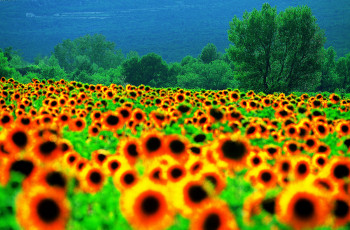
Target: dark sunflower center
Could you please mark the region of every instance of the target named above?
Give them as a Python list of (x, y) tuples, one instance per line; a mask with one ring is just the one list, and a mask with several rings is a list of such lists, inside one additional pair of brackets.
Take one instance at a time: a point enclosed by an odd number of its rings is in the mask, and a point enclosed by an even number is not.
[(201, 142), (205, 141), (206, 137), (204, 134), (199, 134), (195, 136), (194, 139), (195, 142)]
[(349, 129), (349, 127), (345, 125), (341, 126), (341, 128), (342, 132), (347, 133)]
[(153, 152), (156, 151), (160, 148), (161, 144), (161, 142), (159, 138), (157, 137), (152, 137), (148, 139), (146, 143), (146, 147), (149, 151)]
[(190, 200), (195, 203), (199, 203), (206, 198), (207, 198), (208, 194), (207, 193), (201, 186), (197, 185), (194, 185), (190, 187), (188, 193)]
[(213, 118), (214, 117), (215, 120), (221, 120), (223, 118), (223, 114), (220, 110), (216, 109), (212, 109), (214, 108), (210, 109), (210, 114)]
[(97, 157), (100, 162), (104, 162), (105, 158), (106, 160), (106, 155), (102, 154), (98, 154), (98, 156)]
[(204, 230), (215, 230), (219, 229), (219, 228), (221, 224), (220, 218), (217, 214), (213, 213), (209, 215), (208, 215), (204, 222), (203, 227)]
[(286, 162), (285, 161), (282, 165), (282, 169), (284, 172), (288, 172), (290, 168), (290, 164)]
[(169, 146), (172, 152), (176, 154), (180, 153), (184, 151), (185, 147), (184, 143), (179, 140), (175, 140), (171, 141), (171, 142)]
[(297, 149), (297, 145), (293, 143), (289, 145), (289, 147), (290, 151), (295, 152)]
[(18, 160), (20, 161), (15, 161), (11, 166), (10, 171), (15, 171), (21, 173), (26, 176), (28, 177), (31, 173), (34, 167), (34, 165), (31, 161), (23, 160)]
[(265, 182), (269, 182), (270, 181), (272, 177), (270, 172), (264, 172), (263, 174), (262, 172), (261, 179)]
[(318, 129), (320, 133), (324, 133), (326, 130), (324, 126), (320, 125), (319, 124)]
[(47, 183), (52, 186), (65, 187), (66, 183), (66, 181), (62, 174), (59, 172), (54, 172), (56, 171), (52, 172), (51, 172), (46, 175), (46, 179), (45, 177)]
[(341, 165), (337, 165), (334, 170), (334, 176), (339, 179), (349, 176), (349, 169), (346, 165), (340, 164)]
[(225, 157), (234, 160), (239, 160), (243, 157), (247, 150), (243, 143), (236, 141), (229, 140), (222, 144), (222, 149), (224, 156)]
[(311, 147), (314, 146), (315, 142), (314, 140), (310, 139), (306, 141), (307, 146)]
[(37, 212), (41, 220), (48, 223), (55, 221), (59, 216), (60, 215), (60, 211), (59, 207), (56, 203), (56, 202), (51, 199), (44, 199), (40, 201), (37, 207)]
[(47, 141), (40, 145), (40, 152), (44, 155), (46, 156), (51, 154), (53, 150), (54, 151), (55, 150), (57, 146), (55, 142), (49, 141)]
[(113, 115), (109, 115), (106, 120), (106, 122), (110, 125), (117, 125), (119, 122), (119, 118), (117, 116)]
[(249, 127), (247, 130), (247, 134), (253, 134), (255, 132), (256, 128), (253, 126)]
[(137, 120), (141, 120), (143, 117), (141, 113), (137, 113), (136, 112), (135, 117)]
[(319, 145), (318, 152), (323, 153), (327, 151), (327, 147), (323, 145), (321, 145), (320, 147)]
[(92, 172), (90, 175), (90, 178), (91, 182), (95, 184), (99, 184), (101, 182), (102, 178), (100, 173), (98, 172), (94, 172), (96, 171)]
[(28, 140), (27, 136), (24, 132), (20, 131), (19, 131), (15, 133), (14, 133), (12, 137), (12, 140), (15, 144), (17, 146), (20, 148), (24, 148), (27, 144)]
[(127, 147), (127, 151), (130, 156), (137, 157), (138, 155), (138, 153), (136, 149), (137, 148), (135, 144), (131, 144)]
[(349, 212), (349, 205), (345, 202), (341, 200), (336, 200), (335, 208), (334, 213), (335, 216), (339, 218), (344, 218)]
[(271, 199), (267, 199), (262, 202), (262, 208), (267, 212), (271, 214), (274, 214), (275, 212), (275, 198), (269, 198)]
[(129, 173), (125, 175), (124, 178), (124, 182), (129, 185), (133, 183), (135, 179), (134, 175), (133, 175), (130, 173)]
[(320, 157), (320, 158), (317, 159), (317, 163), (320, 165), (324, 165), (325, 161), (324, 159)]
[(3, 116), (1, 120), (3, 124), (5, 124), (9, 122), (10, 121), (10, 117), (6, 115), (4, 116)]
[(124, 109), (120, 111), (121, 115), (125, 118), (129, 117), (130, 114), (128, 110)]
[(297, 169), (299, 174), (303, 174), (307, 172), (307, 168), (305, 164), (300, 164)]
[(83, 124), (80, 120), (76, 122), (76, 126), (80, 128), (81, 126), (82, 128)]
[(148, 196), (150, 197), (146, 197), (142, 202), (141, 207), (144, 214), (148, 215), (152, 215), (156, 213), (159, 209), (160, 208), (160, 204), (157, 198), (156, 198), (152, 196)]
[(315, 210), (313, 209), (315, 208), (313, 203), (310, 200), (302, 198), (295, 203), (294, 209), (294, 213), (298, 218), (303, 219), (308, 219), (312, 217), (314, 213)]
[(180, 177), (181, 177), (181, 176), (183, 173), (181, 169), (177, 168), (176, 168), (172, 170), (171, 171), (171, 176), (176, 179)]
[(73, 163), (76, 159), (76, 157), (74, 156), (70, 156), (68, 159), (70, 163)]
[(119, 163), (116, 161), (114, 161), (110, 163), (110, 167), (114, 170), (115, 170), (119, 167)]
[(253, 163), (254, 165), (258, 165), (261, 161), (260, 162), (260, 158), (256, 157), (253, 158)]
[(277, 151), (277, 149), (275, 148), (268, 148), (267, 150), (270, 155), (274, 155)]

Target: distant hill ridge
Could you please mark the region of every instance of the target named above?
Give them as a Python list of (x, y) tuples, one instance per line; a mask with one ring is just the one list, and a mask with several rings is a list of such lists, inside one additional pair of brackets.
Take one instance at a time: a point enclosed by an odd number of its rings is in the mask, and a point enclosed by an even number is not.
[[(116, 43), (116, 47), (122, 49), (123, 54), (135, 49), (141, 55), (151, 52), (159, 53), (167, 62), (179, 61), (186, 55), (197, 56), (207, 43), (214, 43), (222, 53), (229, 46), (227, 31), (229, 27), (229, 23), (235, 15), (242, 17), (244, 11), (250, 11), (255, 8), (260, 10), (262, 5), (267, 0), (224, 0), (218, 1), (200, 0), (184, 0), (180, 1), (164, 0), (160, 1), (150, 0), (120, 0), (116, 1), (88, 0), (8, 0), (0, 2), (0, 48), (11, 46), (21, 51), (25, 60), (32, 61), (37, 54), (48, 55), (56, 44), (67, 38), (72, 39), (88, 34), (100, 33), (105, 35), (107, 39)], [(350, 0), (331, 1), (327, 0), (273, 0), (268, 2), (273, 6), (277, 6), (278, 12), (289, 6), (306, 5), (310, 6), (321, 28), (325, 30), (327, 39), (326, 47), (333, 46), (337, 52), (338, 56), (342, 56), (350, 51)]]

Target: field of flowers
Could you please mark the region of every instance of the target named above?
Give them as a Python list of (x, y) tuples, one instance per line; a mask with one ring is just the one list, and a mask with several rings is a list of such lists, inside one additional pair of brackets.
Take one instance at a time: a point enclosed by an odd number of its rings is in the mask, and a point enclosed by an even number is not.
[(245, 92), (230, 89), (218, 91), (202, 90), (189, 90), (178, 88), (152, 88), (148, 86), (92, 85), (73, 82), (34, 79), (32, 83), (21, 84), (11, 79), (0, 78), (0, 229), (140, 229), (144, 230), (179, 229), (207, 230), (216, 229), (299, 229), (308, 228), (331, 229), (349, 229), (350, 215), (350, 98), (332, 93), (314, 94), (264, 94), (251, 91)]

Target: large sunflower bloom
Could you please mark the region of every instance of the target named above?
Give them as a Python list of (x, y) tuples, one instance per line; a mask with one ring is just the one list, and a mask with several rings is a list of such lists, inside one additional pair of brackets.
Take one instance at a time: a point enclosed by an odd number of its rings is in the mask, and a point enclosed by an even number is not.
[(160, 185), (152, 183), (151, 181), (145, 178), (129, 190), (125, 191), (121, 194), (120, 201), (120, 205), (123, 216), (127, 219), (129, 223), (134, 229), (141, 230), (147, 230), (156, 229), (158, 230), (165, 229), (170, 226), (173, 222), (174, 213), (173, 209), (168, 200), (166, 188)]

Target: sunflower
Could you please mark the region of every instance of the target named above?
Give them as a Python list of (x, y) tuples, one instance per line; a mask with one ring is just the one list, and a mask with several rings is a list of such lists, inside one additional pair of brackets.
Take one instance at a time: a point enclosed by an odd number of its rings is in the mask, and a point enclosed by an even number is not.
[(188, 159), (188, 149), (189, 143), (187, 139), (175, 134), (170, 135), (166, 136), (165, 143), (166, 152), (170, 154), (173, 158), (182, 163), (186, 162)]
[(85, 119), (81, 118), (74, 118), (76, 119), (71, 119), (69, 122), (69, 127), (71, 131), (75, 131), (80, 132), (85, 129), (86, 123)]
[(333, 156), (329, 161), (326, 166), (322, 169), (321, 174), (322, 175), (330, 177), (333, 180), (338, 183), (342, 182), (343, 180), (347, 180), (350, 176), (350, 161), (348, 158), (344, 157), (337, 157)]
[(88, 133), (90, 137), (94, 137), (98, 136), (100, 132), (100, 128), (99, 126), (95, 124), (91, 124), (88, 128)]
[(319, 170), (320, 170), (327, 164), (328, 160), (327, 155), (326, 155), (322, 153), (317, 153), (312, 156), (311, 162), (313, 166), (314, 167)]
[(17, 153), (22, 150), (25, 150), (27, 147), (31, 145), (32, 139), (28, 132), (23, 128), (13, 128), (7, 132), (7, 135), (5, 145), (4, 147), (9, 150), (13, 153)]
[(107, 159), (110, 154), (109, 151), (103, 149), (99, 149), (94, 151), (91, 153), (91, 159), (92, 161), (97, 163), (97, 165), (102, 166), (103, 164)]
[(123, 126), (121, 115), (115, 112), (110, 111), (103, 114), (103, 116), (102, 123), (103, 121), (103, 126), (106, 130), (115, 131), (117, 130)]
[(158, 156), (162, 153), (164, 153), (164, 143), (163, 134), (159, 132), (154, 131), (143, 134), (141, 140), (141, 149), (142, 155), (148, 158), (152, 158), (156, 156)]
[(319, 140), (315, 137), (309, 136), (311, 137), (309, 137), (305, 139), (305, 143), (303, 145), (304, 149), (309, 152), (312, 153), (316, 151), (319, 144)]
[(265, 163), (251, 169), (245, 174), (245, 178), (251, 182), (253, 186), (260, 190), (265, 190), (269, 188), (273, 188), (276, 185), (277, 181), (277, 176), (272, 167)]
[(27, 156), (23, 158), (17, 157), (13, 157), (9, 158), (5, 157), (1, 158), (0, 163), (1, 163), (0, 172), (0, 182), (2, 185), (6, 185), (10, 178), (11, 171), (12, 172), (16, 172), (22, 174), (25, 178), (25, 180), (29, 180), (35, 175), (37, 170), (39, 170), (39, 169), (36, 164), (34, 158), (30, 157), (31, 156)]
[(39, 170), (35, 171), (35, 175), (28, 180), (23, 181), (23, 189), (29, 191), (33, 185), (42, 185), (40, 186), (55, 188), (55, 189), (65, 191), (67, 184), (67, 176), (61, 171), (54, 169), (54, 167), (51, 167), (47, 168), (42, 168)]
[(118, 190), (123, 191), (127, 190), (138, 184), (138, 183), (140, 179), (136, 169), (130, 169), (132, 168), (124, 170), (119, 169), (113, 176), (113, 181), (115, 186)]
[(291, 140), (284, 142), (283, 147), (284, 152), (288, 155), (297, 155), (301, 152), (300, 149), (300, 144), (298, 142)]
[(141, 155), (141, 145), (140, 141), (136, 138), (134, 138), (129, 137), (121, 140), (117, 147), (117, 154), (119, 154), (125, 157), (128, 161), (130, 165), (134, 165), (140, 157)]
[(175, 183), (179, 182), (180, 181), (185, 177), (187, 172), (185, 168), (186, 167), (184, 167), (180, 165), (175, 164), (175, 165), (170, 166), (167, 171), (167, 178), (170, 182)]
[(62, 150), (58, 144), (58, 142), (47, 140), (39, 140), (35, 145), (33, 150), (33, 154), (36, 158), (36, 160), (43, 162), (51, 162), (58, 158), (62, 155)]
[(6, 112), (2, 112), (0, 116), (0, 125), (6, 128), (7, 127), (9, 127), (12, 123), (14, 119), (12, 115), (9, 112), (5, 111)]
[(350, 203), (349, 198), (347, 195), (343, 194), (337, 194), (332, 197), (332, 202), (333, 208), (332, 206), (333, 225), (334, 227), (338, 227), (346, 225), (350, 220)]
[(124, 159), (126, 158), (116, 155), (108, 155), (106, 160), (104, 161), (103, 162), (102, 169), (105, 175), (108, 176), (112, 176), (118, 171), (123, 169), (128, 162)]
[(201, 230), (214, 229), (221, 230), (227, 229), (234, 230), (239, 229), (235, 220), (234, 216), (231, 211), (227, 204), (221, 200), (216, 199), (211, 201), (211, 202), (207, 204), (191, 218), (190, 230)]
[(122, 214), (133, 228), (138, 230), (165, 229), (172, 225), (174, 218), (174, 214), (175, 214), (168, 197), (166, 187), (156, 184), (147, 179), (142, 179), (139, 183), (129, 190), (125, 191), (121, 194), (120, 201), (120, 206)]
[(243, 167), (246, 163), (246, 159), (248, 155), (249, 151), (249, 142), (244, 139), (243, 139), (236, 137), (226, 136), (222, 136), (224, 137), (220, 137), (217, 141), (216, 148), (215, 148), (220, 160), (227, 163), (228, 166), (233, 167), (239, 167), (237, 168)]
[(323, 193), (315, 187), (310, 184), (298, 182), (294, 183), (290, 183), (278, 196), (276, 202), (276, 211), (277, 219), (281, 222), (289, 225), (296, 229), (308, 228), (312, 228), (320, 226), (326, 222), (330, 212), (330, 208), (329, 201), (327, 194)]
[(140, 108), (136, 108), (134, 109), (133, 110), (131, 115), (131, 119), (137, 124), (138, 124), (145, 121), (147, 117), (146, 113), (142, 110)]
[(25, 229), (49, 229), (56, 230), (65, 229), (65, 227), (70, 215), (70, 206), (68, 201), (65, 196), (64, 192), (56, 189), (45, 187), (38, 186), (34, 186), (30, 191), (25, 191), (20, 193), (16, 198), (16, 217), (20, 225)]
[(345, 136), (350, 134), (350, 126), (349, 122), (339, 122), (336, 127), (336, 130), (339, 136)]
[(84, 168), (79, 174), (79, 179), (81, 187), (83, 191), (91, 193), (95, 193), (97, 192), (103, 187), (105, 179), (105, 176), (102, 171), (97, 167), (89, 164), (84, 167)]
[(306, 155), (300, 155), (293, 157), (292, 161), (293, 175), (296, 180), (302, 180), (306, 178), (313, 170), (312, 166), (310, 162), (310, 158)]

